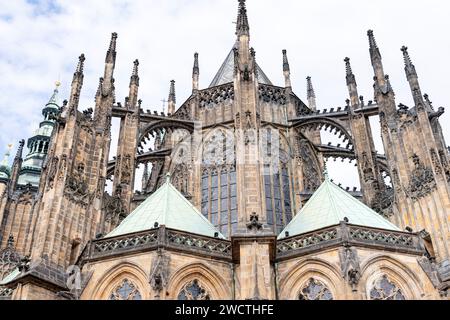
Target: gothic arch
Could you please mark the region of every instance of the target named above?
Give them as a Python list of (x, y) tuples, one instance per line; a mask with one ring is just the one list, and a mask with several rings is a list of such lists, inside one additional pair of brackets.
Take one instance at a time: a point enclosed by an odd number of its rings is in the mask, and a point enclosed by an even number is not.
[(187, 283), (194, 280), (198, 280), (207, 291), (209, 292), (211, 300), (225, 300), (231, 298), (230, 286), (226, 284), (225, 279), (203, 263), (190, 263), (181, 267), (173, 273), (168, 282), (169, 299), (177, 300), (178, 294)]
[(315, 258), (304, 260), (295, 264), (282, 275), (279, 284), (280, 299), (294, 300), (298, 300), (298, 296), (302, 289), (308, 282), (311, 278), (318, 280), (322, 283), (329, 289), (333, 296), (333, 299), (338, 300), (345, 299), (345, 292), (342, 287), (342, 277), (337, 267), (321, 259)]
[(228, 139), (232, 139), (232, 146), (235, 147), (236, 145), (236, 139), (235, 135), (234, 128), (231, 128), (224, 125), (216, 125), (208, 129), (205, 134), (205, 132), (202, 133), (202, 138), (200, 143), (196, 147), (197, 160), (198, 159), (202, 160), (200, 161), (202, 162), (206, 145), (211, 142), (212, 138), (219, 133), (223, 135)]
[(144, 127), (140, 134), (139, 139), (137, 145), (145, 144), (145, 139), (151, 135), (152, 137), (154, 133), (160, 132), (164, 130), (167, 131), (173, 131), (177, 129), (187, 130), (190, 134), (194, 132), (194, 127), (193, 123), (189, 122), (185, 122), (177, 120), (162, 120), (160, 121), (156, 121), (151, 123)]
[(309, 130), (307, 131), (316, 130), (320, 130), (323, 128), (327, 129), (330, 128), (330, 132), (335, 131), (335, 135), (339, 135), (339, 137), (344, 137), (344, 142), (348, 141), (349, 147), (353, 145), (353, 139), (349, 131), (343, 125), (336, 121), (328, 118), (314, 118), (316, 119), (311, 119), (295, 123), (293, 127), (300, 131)]
[(423, 294), (423, 284), (414, 272), (407, 266), (391, 256), (380, 254), (368, 258), (361, 265), (361, 272), (362, 276), (359, 284), (360, 290), (363, 294), (365, 299), (368, 299), (370, 290), (375, 281), (385, 275), (401, 289), (406, 299), (411, 300), (415, 300), (420, 299)]
[(149, 299), (149, 292), (150, 290), (148, 282), (148, 276), (142, 268), (136, 264), (129, 262), (121, 262), (106, 271), (100, 279), (95, 283), (100, 285), (95, 287), (92, 293), (88, 295), (88, 299), (95, 300), (108, 300), (111, 293), (118, 284), (125, 279), (127, 279), (137, 286), (143, 300)]

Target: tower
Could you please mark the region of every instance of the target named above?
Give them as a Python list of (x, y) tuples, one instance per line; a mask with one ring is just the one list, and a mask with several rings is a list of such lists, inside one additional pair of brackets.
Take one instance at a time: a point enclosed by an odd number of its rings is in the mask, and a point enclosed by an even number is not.
[(437, 261), (447, 274), (449, 270), (449, 222), (448, 215), (449, 203), (448, 152), (443, 138), (438, 119), (443, 112), (443, 107), (435, 112), (427, 97), (423, 98), (416, 70), (405, 46), (402, 50), (405, 64), (405, 74), (410, 85), (414, 106), (409, 108), (401, 103), (397, 110), (395, 103), (395, 95), (388, 76), (384, 73), (380, 51), (375, 40), (373, 32), (368, 31), (370, 53), (375, 76), (375, 97), (380, 109), (380, 119), (382, 131), (382, 137), (395, 192), (395, 212), (394, 219), (395, 223), (403, 228), (409, 227), (418, 231), (425, 229), (429, 232), (429, 240), (433, 243), (434, 251), (429, 254)]
[(41, 114), (44, 116), (44, 120), (40, 123), (39, 128), (32, 137), (28, 139), (27, 146), (29, 151), (24, 160), (20, 171), (20, 175), (18, 181), (18, 185), (25, 185), (30, 184), (36, 188), (38, 187), (43, 165), (48, 152), (51, 136), (55, 125), (55, 121), (60, 111), (60, 106), (58, 101), (58, 97), (60, 82), (56, 82), (56, 87), (50, 99), (43, 109)]

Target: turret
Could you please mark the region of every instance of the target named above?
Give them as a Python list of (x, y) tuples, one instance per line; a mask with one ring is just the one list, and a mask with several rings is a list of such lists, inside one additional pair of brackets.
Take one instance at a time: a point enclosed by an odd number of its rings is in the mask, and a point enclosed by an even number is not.
[(42, 168), (48, 152), (51, 138), (55, 125), (56, 119), (60, 112), (59, 100), (58, 95), (59, 91), (58, 90), (61, 84), (59, 81), (55, 83), (56, 87), (48, 102), (43, 109), (42, 112), (44, 119), (40, 124), (39, 129), (35, 131), (34, 135), (28, 139), (27, 144), (29, 151), (25, 158), (20, 172), (20, 176), (18, 182), (19, 185), (26, 185), (31, 184), (32, 186), (37, 188), (39, 185)]
[(414, 65), (412, 62), (408, 52), (408, 47), (404, 46), (400, 49), (403, 53), (405, 67), (405, 71), (407, 79), (408, 80), (413, 97), (415, 105), (417, 106), (421, 105), (426, 107), (428, 112), (433, 112), (429, 103), (425, 104), (423, 98), (420, 87), (416, 70)]

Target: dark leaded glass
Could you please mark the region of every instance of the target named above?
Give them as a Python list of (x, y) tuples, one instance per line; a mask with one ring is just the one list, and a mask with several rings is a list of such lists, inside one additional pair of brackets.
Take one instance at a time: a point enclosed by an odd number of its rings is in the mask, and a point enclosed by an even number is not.
[(321, 282), (312, 278), (311, 278), (307, 284), (301, 291), (299, 295), (299, 300), (333, 300), (333, 297), (329, 289)]
[(109, 300), (142, 300), (142, 297), (139, 291), (133, 283), (127, 279), (126, 279), (122, 281), (122, 282), (111, 294)]
[(397, 287), (394, 283), (390, 281), (386, 275), (384, 275), (375, 282), (370, 292), (370, 300), (406, 300), (400, 288)]
[(193, 280), (184, 286), (180, 292), (178, 296), (178, 300), (210, 300), (210, 296), (208, 292), (199, 284), (198, 280)]

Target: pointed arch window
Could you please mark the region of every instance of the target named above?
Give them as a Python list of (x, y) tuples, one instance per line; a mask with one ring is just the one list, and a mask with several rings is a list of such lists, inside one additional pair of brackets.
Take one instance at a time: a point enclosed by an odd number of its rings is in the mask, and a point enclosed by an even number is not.
[(370, 291), (370, 300), (406, 300), (406, 299), (402, 291), (396, 284), (389, 280), (389, 278), (384, 274), (382, 277), (375, 281)]
[(280, 233), (285, 226), (292, 220), (291, 191), (290, 185), (289, 162), (289, 155), (280, 145), (280, 138), (278, 132), (268, 127), (262, 134), (263, 148), (263, 154), (265, 161), (263, 174), (264, 176), (264, 184), (267, 224), (272, 226), (275, 232)]
[(197, 279), (194, 280), (188, 283), (183, 287), (178, 295), (178, 300), (209, 300), (211, 299), (210, 294), (206, 291), (208, 290), (204, 289)]
[(237, 210), (237, 192), (236, 171), (234, 149), (234, 137), (226, 135), (223, 131), (219, 131), (206, 142), (204, 146), (201, 187), (202, 193), (201, 210), (203, 215), (207, 218), (220, 230), (222, 234), (229, 237), (237, 228), (238, 221)]
[(305, 286), (304, 286), (299, 295), (299, 300), (333, 300), (333, 297), (331, 291), (320, 281), (313, 278), (311, 278)]
[(140, 292), (134, 283), (127, 279), (124, 279), (113, 291), (110, 296), (109, 300), (142, 300), (142, 296)]

